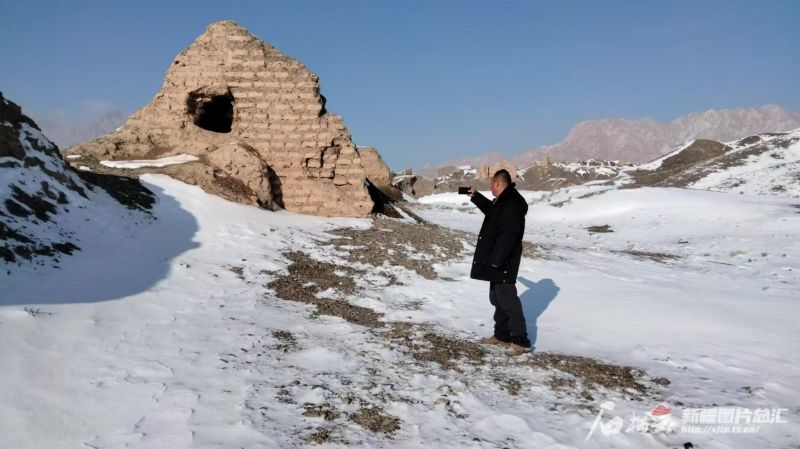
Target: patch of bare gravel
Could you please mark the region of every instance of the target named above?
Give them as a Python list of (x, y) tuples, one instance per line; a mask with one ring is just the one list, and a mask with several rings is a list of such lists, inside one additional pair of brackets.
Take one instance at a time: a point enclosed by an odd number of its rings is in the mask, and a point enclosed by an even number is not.
[(244, 268), (241, 266), (229, 266), (229, 271), (233, 272), (240, 279), (245, 279), (244, 274)]
[(288, 267), (289, 275), (280, 277), (266, 285), (274, 290), (281, 299), (316, 305), (319, 314), (341, 317), (349, 322), (373, 328), (383, 326), (380, 319), (383, 315), (367, 308), (351, 304), (344, 299), (330, 298), (318, 298), (317, 294), (332, 288), (342, 295), (352, 295), (356, 290), (355, 283), (352, 277), (339, 275), (336, 271), (349, 271), (351, 275), (354, 270), (315, 260), (304, 253), (295, 251), (284, 255), (292, 262)]
[(413, 223), (387, 218), (376, 218), (372, 227), (368, 229), (343, 228), (329, 232), (338, 237), (330, 241), (336, 247), (345, 249), (348, 254), (344, 257), (348, 262), (368, 264), (379, 268), (384, 265), (404, 267), (427, 279), (435, 279), (437, 275), (433, 265), (437, 263), (443, 263), (455, 260), (466, 255), (465, 242), (472, 241), (472, 236), (468, 233), (453, 230), (426, 222), (420, 223)]
[(444, 368), (460, 370), (464, 362), (475, 364), (482, 363), (486, 355), (486, 351), (483, 346), (475, 342), (442, 335), (436, 332), (429, 326), (406, 322), (395, 322), (390, 324), (390, 328), (384, 335), (387, 340), (405, 346), (414, 359), (421, 362), (436, 362)]
[[(282, 299), (316, 305), (318, 314), (340, 317), (350, 322), (372, 328), (382, 328), (388, 325), (388, 329), (384, 335), (386, 339), (406, 347), (413, 358), (422, 362), (436, 362), (446, 368), (457, 368), (462, 361), (477, 363), (482, 362), (486, 352), (480, 344), (443, 335), (436, 332), (429, 326), (406, 322), (394, 322), (388, 323), (381, 321), (383, 315), (370, 309), (352, 304), (343, 299), (321, 298), (315, 296), (320, 292), (332, 288), (345, 295), (355, 294), (356, 287), (351, 277), (336, 274), (346, 269), (331, 263), (316, 260), (301, 252), (292, 252), (285, 255), (293, 263), (288, 267), (289, 275), (279, 277), (267, 285)], [(294, 340), (291, 334), (285, 335), (279, 331), (273, 335), (280, 341), (279, 348), (286, 350), (294, 347)]]
[(591, 233), (606, 233), (615, 232), (611, 228), (611, 226), (606, 224), (607, 225), (597, 225), (586, 227), (585, 229)]
[(395, 432), (400, 429), (400, 422), (399, 418), (388, 414), (379, 406), (372, 406), (370, 407), (363, 407), (357, 412), (351, 415), (351, 420), (357, 424), (375, 433), (379, 433), (390, 434)]
[(540, 368), (557, 370), (569, 376), (555, 376), (548, 381), (549, 386), (554, 390), (575, 389), (578, 381), (590, 391), (599, 388), (611, 390), (628, 392), (637, 395), (646, 394), (650, 388), (648, 384), (664, 386), (669, 385), (669, 380), (662, 378), (649, 378), (645, 372), (639, 369), (607, 363), (587, 357), (550, 353), (534, 353), (531, 358), (523, 362)]
[(519, 395), (522, 388), (521, 382), (517, 379), (497, 379), (501, 385), (510, 395), (515, 396)]
[(552, 259), (553, 257), (547, 253), (547, 251), (542, 247), (531, 242), (523, 240), (522, 245), (523, 243), (522, 257), (532, 259), (541, 259), (545, 258)]
[(627, 255), (640, 260), (648, 260), (660, 263), (666, 263), (682, 258), (678, 255), (666, 253), (644, 251), (640, 250), (613, 250), (610, 252)]
[(303, 416), (310, 417), (315, 417), (324, 419), (326, 421), (333, 421), (339, 418), (341, 414), (339, 411), (329, 405), (323, 404), (305, 404), (304, 409)]
[(322, 428), (318, 428), (312, 433), (305, 438), (305, 442), (313, 444), (319, 444), (336, 443), (347, 444), (347, 441), (340, 437), (334, 430), (334, 429), (323, 427)]
[(297, 350), (297, 342), (294, 336), (290, 332), (283, 330), (278, 331), (274, 331), (272, 335), (278, 342), (274, 347), (274, 349), (279, 351), (286, 352), (291, 352)]

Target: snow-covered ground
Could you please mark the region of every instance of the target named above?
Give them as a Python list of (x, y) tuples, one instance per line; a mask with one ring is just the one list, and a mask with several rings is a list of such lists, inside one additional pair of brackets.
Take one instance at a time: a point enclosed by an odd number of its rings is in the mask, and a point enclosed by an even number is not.
[[(792, 434), (797, 442), (800, 369), (800, 331), (795, 322), (800, 310), (800, 204), (796, 200), (679, 189), (651, 188), (616, 190), (600, 189), (604, 194), (582, 198), (573, 197), (560, 208), (549, 205), (552, 194), (524, 193), (530, 204), (526, 226), (526, 239), (550, 249), (559, 260), (524, 260), (518, 286), (535, 292), (526, 298), (533, 301), (545, 291), (556, 291), (533, 332), (537, 349), (592, 356), (639, 366), (672, 379), (675, 395), (708, 404), (714, 403), (747, 407), (782, 407), (792, 411), (794, 427), (781, 429), (777, 433)], [(465, 197), (444, 194), (421, 198), (415, 213), (438, 224), (474, 231), (479, 228), (483, 215), (474, 208), (465, 208)], [(586, 227), (609, 225), (612, 233), (590, 233)], [(731, 437), (728, 447), (744, 447), (748, 444)], [(591, 185), (570, 189), (584, 196)], [(556, 192), (565, 197), (570, 192)]]
[[(774, 145), (774, 142), (792, 138), (800, 138), (800, 130), (796, 130), (784, 136), (779, 135), (765, 136), (756, 145), (766, 145), (770, 150), (746, 158), (743, 164), (715, 172), (690, 185), (691, 188), (738, 193), (740, 192), (752, 194), (785, 196), (800, 198), (800, 140), (784, 148)], [(734, 147), (734, 153), (740, 151), (747, 151), (752, 145), (747, 145), (740, 142), (730, 142)]]
[(100, 164), (104, 166), (113, 168), (136, 169), (146, 167), (162, 167), (181, 164), (189, 162), (197, 161), (198, 157), (186, 154), (181, 154), (179, 155), (149, 160), (117, 160), (113, 161), (107, 160), (100, 161)]
[[(687, 188), (744, 194), (800, 198), (800, 128), (784, 133), (774, 133), (762, 134), (724, 143), (727, 149), (723, 155), (703, 161), (683, 169), (690, 172), (694, 171), (703, 175), (686, 185)], [(695, 142), (689, 142), (650, 162), (634, 168), (637, 170), (657, 170), (670, 158), (677, 155), (691, 147)], [(629, 175), (624, 172), (616, 180), (618, 186), (632, 180), (625, 178)]]
[[(304, 405), (331, 404), (346, 414), (363, 402), (378, 405), (401, 421), (400, 430), (386, 438), (339, 417), (333, 421), (345, 442), (330, 442), (318, 447), (635, 448), (673, 448), (690, 441), (698, 448), (786, 448), (800, 441), (800, 336), (795, 318), (800, 314), (800, 211), (796, 200), (680, 189), (649, 188), (612, 191), (551, 206), (552, 195), (531, 191), (525, 239), (546, 247), (546, 258), (524, 259), (518, 285), (536, 350), (587, 356), (641, 368), (671, 381), (660, 400), (671, 406), (680, 426), (680, 411), (690, 408), (735, 407), (782, 410), (787, 423), (763, 424), (756, 433), (650, 433), (631, 431), (608, 436), (598, 431), (585, 442), (597, 412), (568, 401), (563, 405), (533, 370), (508, 371), (529, 380), (527, 389), (514, 397), (477, 374), (436, 367), (414, 368), (406, 355), (364, 328), (335, 317), (312, 315), (314, 307), (279, 299), (265, 285), (287, 269), (286, 251), (301, 250), (325, 259), (330, 256), (320, 244), (330, 230), (343, 227), (369, 228), (370, 220), (324, 218), (269, 211), (231, 203), (159, 174), (142, 178), (159, 197), (152, 224), (118, 231), (112, 220), (105, 231), (80, 236), (82, 250), (62, 261), (61, 267), (0, 272), (0, 448), (62, 448), (301, 447), (312, 429), (329, 425), (321, 418), (303, 417)], [(385, 314), (385, 319), (428, 323), (450, 334), (474, 339), (492, 332), (487, 284), (468, 279), (470, 261), (467, 257), (437, 267), (441, 278), (429, 280), (397, 268), (401, 285), (367, 288), (349, 301)], [(462, 196), (448, 194), (420, 199), (412, 211), (441, 225), (476, 233), (482, 217)], [(602, 420), (645, 413), (656, 405), (655, 398), (638, 402), (599, 392), (590, 407), (610, 399), (617, 404)], [(292, 352), (268, 350), (281, 344), (278, 331), (290, 332), (296, 340)], [(585, 227), (610, 225), (611, 233), (589, 233)], [(486, 363), (504, 364), (502, 356)]]

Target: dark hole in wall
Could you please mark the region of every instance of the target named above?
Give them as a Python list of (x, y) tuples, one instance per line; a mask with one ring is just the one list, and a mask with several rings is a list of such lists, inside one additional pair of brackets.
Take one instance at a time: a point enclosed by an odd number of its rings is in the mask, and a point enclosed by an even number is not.
[(271, 187), (272, 199), (274, 204), (283, 209), (285, 209), (282, 193), (282, 183), (279, 177), (272, 167), (267, 167), (267, 176)]
[(219, 95), (213, 95), (200, 92), (191, 92), (187, 100), (187, 112), (192, 118), (194, 124), (201, 128), (218, 133), (230, 133), (233, 120), (233, 108), (234, 98), (230, 93)]

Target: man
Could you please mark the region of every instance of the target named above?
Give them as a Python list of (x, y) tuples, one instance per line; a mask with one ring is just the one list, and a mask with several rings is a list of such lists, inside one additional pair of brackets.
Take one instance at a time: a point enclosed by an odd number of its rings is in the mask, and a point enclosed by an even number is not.
[(470, 186), (469, 193), (472, 201), (485, 215), (476, 246), (471, 273), (471, 278), (490, 282), (490, 302), (495, 307), (494, 320), (494, 335), (482, 339), (483, 343), (495, 345), (510, 345), (509, 355), (516, 356), (529, 352), (531, 344), (527, 336), (526, 324), (522, 308), (515, 285), (522, 254), (522, 240), (528, 204), (516, 189), (508, 170), (498, 170), (492, 178), (490, 188), (495, 199), (491, 201)]

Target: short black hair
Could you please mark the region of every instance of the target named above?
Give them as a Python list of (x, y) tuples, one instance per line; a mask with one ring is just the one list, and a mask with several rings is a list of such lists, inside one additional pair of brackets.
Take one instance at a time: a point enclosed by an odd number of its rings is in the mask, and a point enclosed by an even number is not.
[(497, 181), (502, 182), (508, 185), (512, 185), (512, 181), (510, 173), (507, 170), (503, 169), (499, 169), (501, 170), (496, 171), (492, 178), (493, 181)]

